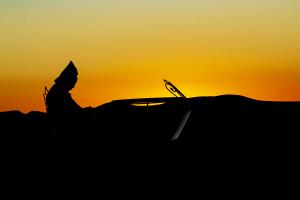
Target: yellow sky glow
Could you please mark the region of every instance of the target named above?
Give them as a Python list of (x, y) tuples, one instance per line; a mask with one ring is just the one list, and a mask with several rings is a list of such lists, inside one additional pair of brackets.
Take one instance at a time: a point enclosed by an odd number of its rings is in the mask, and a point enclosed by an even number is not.
[(30, 0), (25, 3), (21, 1), (3, 1), (0, 4), (0, 111), (19, 110), (26, 112), (33, 110), (45, 110), (42, 97), (44, 85), (51, 87), (54, 80), (72, 59), (79, 71), (79, 80), (72, 94), (75, 100), (82, 106), (97, 106), (115, 99), (170, 96), (161, 80), (166, 79), (174, 83), (187, 97), (227, 94), (238, 94), (262, 100), (300, 101), (300, 57), (298, 53), (300, 49), (300, 3), (295, 0), (250, 0), (244, 1), (230, 0), (226, 1), (218, 0), (184, 0), (122, 1), (116, 0), (104, 1), (56, 0), (45, 2)]

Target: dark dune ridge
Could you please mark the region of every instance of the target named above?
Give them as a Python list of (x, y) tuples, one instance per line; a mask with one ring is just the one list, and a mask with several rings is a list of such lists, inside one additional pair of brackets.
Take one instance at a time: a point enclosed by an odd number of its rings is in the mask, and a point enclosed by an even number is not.
[[(45, 160), (46, 166), (51, 166), (51, 170), (59, 170), (64, 165), (69, 166), (66, 170), (73, 169), (84, 170), (92, 176), (101, 169), (101, 175), (109, 173), (117, 176), (134, 175), (140, 176), (139, 172), (147, 173), (153, 172), (160, 174), (174, 176), (193, 177), (197, 174), (204, 176), (208, 176), (208, 180), (225, 175), (229, 181), (233, 176), (240, 177), (242, 181), (255, 180), (269, 174), (272, 180), (281, 174), (293, 176), (298, 169), (300, 130), (299, 122), (300, 102), (280, 102), (260, 101), (237, 95), (223, 95), (212, 97), (178, 98), (133, 99), (112, 101), (95, 108), (96, 114), (92, 120), (81, 124), (77, 128), (78, 122), (63, 130), (58, 130), (50, 123), (47, 113), (39, 112), (32, 112), (25, 114), (18, 111), (2, 112), (0, 118), (2, 155), (6, 155), (11, 161), (26, 159), (16, 166), (21, 166), (25, 163), (33, 163)], [(177, 139), (172, 140), (188, 113), (190, 114)]]
[[(299, 119), (300, 109), (300, 102), (282, 102), (260, 101), (237, 95), (223, 95), (212, 97), (178, 98), (133, 99), (112, 101), (95, 108), (96, 114), (93, 120), (79, 128), (74, 124), (67, 133), (55, 129), (48, 119), (47, 113), (39, 112), (32, 112), (25, 114), (18, 111), (0, 112), (1, 142), (6, 144), (3, 153), (9, 157), (8, 163), (19, 162), (13, 166), (19, 171), (29, 164), (35, 163), (33, 169), (41, 166), (41, 161), (46, 160), (44, 165), (49, 168), (46, 173), (55, 171), (66, 172), (76, 169), (75, 176), (76, 180), (78, 172), (84, 173), (84, 176), (95, 177), (96, 181), (110, 180), (114, 177), (114, 181), (124, 178), (125, 183), (138, 177), (138, 185), (148, 180), (154, 180), (154, 184), (158, 184), (163, 177), (171, 177), (167, 181), (180, 186), (184, 183), (194, 185), (200, 181), (213, 184), (221, 182), (222, 188), (231, 181), (235, 181), (236, 185), (243, 188), (247, 184), (263, 187), (267, 185), (280, 183), (284, 184), (290, 181), (279, 182), (279, 177), (293, 177), (299, 170), (298, 165), (300, 133)], [(191, 112), (177, 140), (171, 140), (188, 112)]]
[[(283, 102), (261, 101), (237, 95), (222, 95), (213, 97), (197, 97), (185, 99), (181, 98), (161, 98), (118, 100), (107, 103), (95, 108), (96, 114), (94, 118), (86, 124), (82, 124), (81, 128), (77, 128), (75, 123), (65, 134), (55, 129), (48, 119), (47, 113), (33, 111), (26, 114), (17, 111), (1, 112), (0, 117), (1, 135), (5, 137), (28, 138), (61, 138), (68, 138), (84, 140), (86, 142), (99, 142), (99, 144), (121, 144), (142, 145), (146, 144), (183, 146), (187, 148), (220, 147), (233, 148), (243, 148), (251, 146), (271, 148), (277, 146), (291, 147), (299, 142), (299, 138), (300, 128), (299, 124), (300, 114), (300, 102)], [(191, 111), (189, 116), (180, 133), (178, 139), (172, 141), (172, 138), (180, 126), (184, 118), (189, 111)]]

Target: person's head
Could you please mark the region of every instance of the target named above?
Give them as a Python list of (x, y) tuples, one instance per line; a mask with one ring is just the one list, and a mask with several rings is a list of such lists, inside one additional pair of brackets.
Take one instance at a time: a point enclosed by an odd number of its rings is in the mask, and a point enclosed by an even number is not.
[(58, 85), (59, 85), (68, 91), (72, 89), (75, 85), (77, 81), (77, 78), (78, 72), (75, 66), (71, 60), (67, 67), (63, 70), (59, 77), (55, 79), (55, 83)]

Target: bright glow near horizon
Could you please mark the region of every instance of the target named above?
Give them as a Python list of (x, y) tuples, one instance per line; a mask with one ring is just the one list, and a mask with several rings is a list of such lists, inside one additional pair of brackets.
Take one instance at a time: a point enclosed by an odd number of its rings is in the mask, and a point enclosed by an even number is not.
[(180, 0), (105, 0), (101, 1), (91, 0), (53, 0), (49, 1), (33, 0), (0, 0), (0, 111), (9, 110), (20, 110), (26, 112), (33, 110), (45, 110), (42, 97), (44, 85), (50, 86), (69, 61), (73, 60), (79, 71), (79, 80), (71, 95), (82, 106), (96, 106), (116, 99), (171, 96), (163, 86), (163, 78), (171, 81), (188, 97), (227, 94), (238, 94), (258, 99), (283, 101), (300, 100), (300, 57), (298, 53), (300, 49), (300, 2), (296, 0)]

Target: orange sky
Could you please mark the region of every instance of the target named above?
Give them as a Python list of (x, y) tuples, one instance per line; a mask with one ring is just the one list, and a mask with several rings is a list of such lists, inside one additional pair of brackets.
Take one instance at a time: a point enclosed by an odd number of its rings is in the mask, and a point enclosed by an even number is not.
[(258, 99), (282, 101), (300, 101), (300, 56), (297, 55), (300, 49), (300, 2), (296, 0), (226, 0), (149, 0), (105, 0), (101, 1), (65, 0), (42, 1), (34, 0), (23, 1), (19, 0), (1, 0), (0, 8), (0, 111), (11, 110), (19, 110), (26, 112), (33, 110), (45, 110), (42, 97), (44, 85), (51, 87), (54, 80), (72, 59), (79, 71), (79, 80), (71, 95), (82, 106), (96, 106), (115, 99), (171, 96), (164, 87), (162, 80), (166, 79), (174, 83), (187, 97), (227, 94), (239, 94)]

